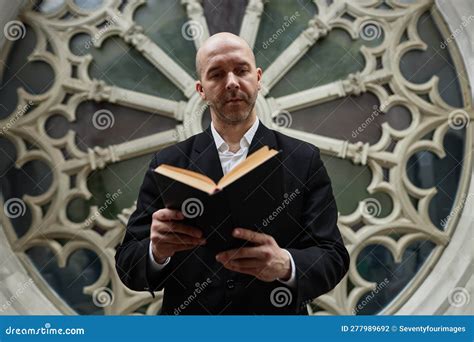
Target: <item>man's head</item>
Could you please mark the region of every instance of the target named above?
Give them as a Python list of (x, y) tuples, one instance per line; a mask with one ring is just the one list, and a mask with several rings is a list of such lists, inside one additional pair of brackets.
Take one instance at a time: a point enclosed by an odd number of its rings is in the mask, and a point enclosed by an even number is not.
[(196, 89), (204, 100), (210, 104), (211, 113), (226, 124), (236, 124), (246, 121), (253, 112), (260, 85), (262, 70), (256, 67), (255, 57), (247, 42), (238, 36), (226, 32), (222, 32), (209, 37), (198, 50), (196, 57), (196, 69), (199, 79), (196, 83)]

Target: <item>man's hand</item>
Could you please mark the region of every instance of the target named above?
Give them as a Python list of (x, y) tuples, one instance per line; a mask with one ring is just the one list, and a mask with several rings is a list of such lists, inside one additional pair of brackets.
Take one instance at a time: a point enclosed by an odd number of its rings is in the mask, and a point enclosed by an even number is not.
[(184, 215), (179, 211), (164, 208), (154, 212), (152, 216), (152, 222), (150, 232), (150, 236), (152, 247), (153, 256), (158, 263), (164, 263), (167, 258), (173, 256), (175, 252), (191, 249), (206, 243), (206, 240), (202, 236), (202, 231), (197, 228), (186, 225), (177, 221), (184, 219)]
[(278, 245), (272, 236), (237, 227), (233, 232), (234, 237), (246, 240), (257, 245), (253, 247), (244, 247), (219, 253), (215, 258), (220, 262), (228, 269), (234, 271), (251, 275), (263, 281), (270, 282), (277, 279), (286, 280), (290, 278), (291, 274), (291, 264), (289, 255), (282, 249)]

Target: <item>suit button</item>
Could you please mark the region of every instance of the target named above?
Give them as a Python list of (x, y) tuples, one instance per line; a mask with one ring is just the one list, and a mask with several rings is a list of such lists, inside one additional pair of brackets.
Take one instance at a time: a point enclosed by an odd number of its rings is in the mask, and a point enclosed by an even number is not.
[(226, 281), (228, 289), (233, 289), (235, 287), (234, 280), (232, 279), (230, 279)]

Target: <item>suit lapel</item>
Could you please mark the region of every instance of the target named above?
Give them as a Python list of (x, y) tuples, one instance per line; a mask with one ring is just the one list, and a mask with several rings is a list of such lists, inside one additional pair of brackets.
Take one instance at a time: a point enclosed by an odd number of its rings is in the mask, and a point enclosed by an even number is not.
[(196, 136), (191, 156), (191, 164), (190, 166), (191, 170), (198, 172), (207, 176), (213, 180), (216, 184), (223, 176), (223, 172), (218, 153), (212, 134), (210, 126), (205, 130)]
[(278, 149), (277, 142), (273, 130), (268, 129), (260, 120), (259, 125), (250, 145), (248, 155), (252, 154), (254, 152), (260, 148), (266, 145), (270, 148)]

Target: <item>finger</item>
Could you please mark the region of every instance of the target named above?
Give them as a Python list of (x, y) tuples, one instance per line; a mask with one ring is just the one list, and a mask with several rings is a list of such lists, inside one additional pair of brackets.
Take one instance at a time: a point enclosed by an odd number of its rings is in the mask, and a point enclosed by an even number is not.
[(167, 244), (180, 245), (185, 244), (202, 245), (206, 243), (206, 240), (202, 238), (196, 238), (181, 234), (172, 232), (170, 233), (152, 232), (150, 238), (153, 243), (162, 246), (163, 244)]
[(226, 262), (231, 260), (235, 260), (245, 258), (255, 258), (262, 259), (266, 257), (266, 253), (260, 245), (256, 247), (244, 247), (230, 250), (223, 252), (217, 254), (216, 257), (218, 261)]
[(175, 220), (180, 220), (184, 219), (184, 215), (178, 210), (163, 208), (153, 213), (152, 218), (156, 220), (164, 221)]
[(240, 269), (258, 268), (260, 269), (266, 266), (265, 262), (261, 259), (257, 259), (253, 258), (251, 259), (246, 259), (232, 260), (227, 263), (232, 267), (236, 267)]
[(202, 232), (200, 229), (190, 226), (177, 222), (171, 222), (167, 224), (163, 226), (164, 227), (158, 231), (165, 233), (166, 232), (172, 232), (184, 234), (193, 237), (197, 238), (201, 238), (202, 236)]
[(206, 243), (206, 240), (202, 238), (195, 238), (187, 235), (171, 232), (173, 233), (166, 233), (160, 234), (161, 240), (166, 243), (182, 245), (184, 244), (188, 244), (201, 245)]
[(233, 236), (237, 238), (249, 241), (258, 244), (267, 244), (271, 242), (271, 236), (268, 235), (263, 233), (259, 233), (254, 231), (242, 228), (237, 228), (233, 230)]
[(161, 243), (160, 246), (160, 250), (172, 252), (171, 253), (187, 250), (193, 249), (199, 246), (192, 244), (185, 245), (187, 244), (180, 245), (164, 243)]

